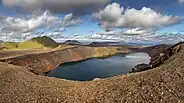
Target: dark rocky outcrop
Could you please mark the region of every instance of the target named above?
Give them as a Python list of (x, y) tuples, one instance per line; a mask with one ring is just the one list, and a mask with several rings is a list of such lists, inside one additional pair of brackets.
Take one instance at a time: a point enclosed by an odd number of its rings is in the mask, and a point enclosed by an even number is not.
[(173, 55), (177, 53), (184, 48), (184, 42), (181, 42), (172, 46), (170, 45), (159, 45), (148, 47), (142, 48), (137, 51), (141, 52), (145, 52), (149, 54), (151, 58), (150, 63), (148, 64), (139, 64), (133, 68), (131, 72), (137, 72), (144, 71), (150, 69), (155, 68), (161, 65)]
[(145, 52), (149, 54), (151, 58), (151, 62), (152, 61), (158, 58), (161, 52), (162, 52), (167, 49), (171, 47), (171, 45), (161, 44), (163, 45), (158, 45), (147, 47), (142, 48), (137, 51), (140, 52)]
[(146, 70), (154, 68), (152, 66), (152, 62), (157, 60), (163, 53), (161, 52), (163, 52), (167, 49), (171, 47), (171, 45), (161, 44), (163, 45), (157, 45), (148, 47), (144, 47), (137, 50), (137, 52), (143, 52), (148, 53), (151, 58), (150, 63), (148, 64), (139, 64), (137, 65), (133, 68), (132, 69), (130, 72), (130, 73), (137, 72), (145, 71)]
[(180, 43), (174, 45), (169, 47), (170, 48), (167, 48), (164, 50), (160, 52), (159, 50), (158, 53), (154, 56), (157, 58), (153, 58), (150, 63), (150, 65), (154, 68), (160, 66), (162, 64), (172, 56), (175, 54), (178, 54), (176, 53), (180, 52), (180, 50), (184, 49), (184, 42), (180, 42)]
[(145, 71), (151, 69), (152, 69), (151, 65), (147, 64), (139, 64), (137, 65), (133, 68), (132, 69), (130, 72), (131, 73)]

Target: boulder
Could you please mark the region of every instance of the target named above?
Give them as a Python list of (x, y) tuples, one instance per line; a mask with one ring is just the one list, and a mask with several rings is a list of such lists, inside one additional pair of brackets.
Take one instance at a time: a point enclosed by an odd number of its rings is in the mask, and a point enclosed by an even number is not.
[(147, 64), (142, 63), (144, 64), (139, 64), (137, 65), (133, 68), (132, 69), (130, 72), (130, 73), (139, 72), (151, 69), (152, 68), (151, 65)]

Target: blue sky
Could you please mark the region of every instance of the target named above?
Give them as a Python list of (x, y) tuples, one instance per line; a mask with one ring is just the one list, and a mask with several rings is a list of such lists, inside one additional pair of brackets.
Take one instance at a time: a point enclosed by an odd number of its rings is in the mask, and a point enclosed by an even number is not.
[[(178, 2), (178, 0), (135, 0), (137, 1), (133, 0), (119, 0), (119, 2), (123, 5), (127, 7), (131, 7), (139, 9), (143, 7), (144, 6), (149, 7), (155, 10), (157, 10), (163, 13), (170, 15), (180, 16), (184, 16), (184, 4)], [(164, 28), (159, 31), (163, 32), (175, 32), (184, 31), (184, 22), (181, 22), (181, 23), (171, 26)]]
[[(68, 1), (66, 5), (68, 6), (72, 5), (73, 7), (70, 8), (66, 7), (60, 8), (62, 5), (62, 1), (66, 0), (53, 0), (53, 2), (57, 2), (51, 5), (47, 4), (51, 1), (46, 0), (47, 2), (42, 3), (36, 1), (42, 1), (40, 0), (33, 0), (33, 3), (26, 0), (17, 0), (18, 2), (11, 0), (0, 0), (0, 16), (5, 17), (12, 17), (12, 19), (19, 17), (26, 17), (33, 14), (33, 12), (38, 10), (43, 11), (48, 10), (50, 15), (58, 16), (56, 20), (61, 19), (60, 21), (64, 22), (62, 27), (64, 29), (60, 33), (61, 35), (70, 36), (76, 34), (80, 36), (88, 36), (93, 34), (91, 33), (101, 33), (106, 31), (104, 30), (110, 30), (117, 31), (133, 29), (134, 30), (139, 30), (153, 32), (157, 31), (158, 32), (168, 32), (175, 33), (179, 32), (184, 31), (184, 24), (183, 20), (184, 14), (184, 1), (180, 0), (124, 0), (111, 0), (113, 1), (105, 0), (97, 0), (91, 3), (90, 0), (77, 0), (72, 4), (71, 0)], [(135, 25), (127, 24), (123, 24), (115, 25), (123, 18), (122, 16), (126, 16), (125, 14), (121, 14), (121, 18), (119, 19), (115, 19), (116, 23), (112, 23), (106, 18), (111, 16), (114, 21), (114, 17), (105, 12), (105, 7), (114, 3), (115, 1), (118, 5), (112, 5), (117, 8), (119, 4), (119, 9), (124, 8), (122, 12), (124, 13), (124, 11), (130, 9), (134, 11), (133, 13), (142, 12), (142, 8), (145, 7), (148, 12), (152, 12), (153, 14), (157, 13), (157, 18), (164, 22), (157, 25), (153, 25), (139, 24), (135, 23)], [(58, 29), (62, 29), (59, 27), (46, 27), (50, 22), (47, 24), (43, 24), (39, 26), (35, 27), (33, 31), (28, 30), (29, 34), (38, 33), (34, 31), (39, 31), (46, 32), (52, 29), (51, 31)], [(1, 35), (3, 30), (19, 30), (19, 28), (13, 28), (12, 26), (18, 25), (17, 23), (9, 24), (13, 21), (7, 23), (7, 25), (1, 27)], [(70, 23), (64, 21), (65, 16), (70, 14), (71, 18), (66, 20)], [(94, 20), (93, 16), (95, 13), (99, 15)], [(3, 22), (5, 22), (7, 18), (5, 18)], [(172, 19), (176, 21), (168, 21)], [(24, 23), (20, 27), (25, 26)], [(24, 22), (28, 19), (23, 19)], [(6, 31), (6, 33), (12, 33), (7, 31)], [(100, 13), (101, 10), (104, 14)], [(105, 14), (107, 17), (103, 17)], [(153, 22), (152, 20), (147, 22)], [(146, 19), (145, 17), (141, 19)], [(60, 23), (55, 23), (58, 25)], [(35, 5), (40, 4), (41, 5)], [(58, 4), (61, 3), (61, 5)], [(42, 12), (39, 13), (42, 14)], [(17, 20), (19, 19), (14, 19)], [(155, 21), (158, 22), (160, 21)], [(10, 36), (13, 37), (15, 36)], [(19, 38), (21, 37), (16, 37)]]
[[(117, 2), (121, 4), (124, 8), (132, 8), (141, 9), (143, 7), (149, 7), (153, 9), (168, 15), (182, 16), (180, 17), (184, 16), (184, 4), (180, 3), (178, 3), (178, 0), (135, 0), (114, 0), (111, 2)], [(99, 32), (103, 30), (103, 28), (100, 28), (97, 23), (93, 23), (93, 21), (88, 18), (87, 19), (85, 15), (84, 21), (85, 19), (85, 21), (81, 26), (73, 27), (73, 31), (66, 31), (67, 34), (72, 34), (76, 32), (83, 35), (88, 34), (89, 34), (89, 31), (95, 31)], [(184, 22), (180, 22), (182, 23), (178, 23), (178, 24), (163, 28), (157, 31), (164, 32), (177, 32), (184, 31)], [(88, 26), (90, 25), (91, 27)]]

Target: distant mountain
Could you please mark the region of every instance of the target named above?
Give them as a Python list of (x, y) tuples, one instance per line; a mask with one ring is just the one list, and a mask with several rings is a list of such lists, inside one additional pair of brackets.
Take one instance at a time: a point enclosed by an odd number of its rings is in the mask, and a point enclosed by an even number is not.
[(79, 45), (83, 44), (76, 40), (68, 40), (63, 43), (61, 44), (70, 45)]
[(49, 48), (55, 48), (59, 46), (59, 44), (52, 39), (48, 37), (44, 36), (42, 37), (37, 37), (33, 38), (30, 40), (25, 41), (18, 44), (18, 48), (21, 49), (34, 49)]
[(113, 44), (113, 46), (117, 45), (121, 45), (121, 43), (119, 42), (93, 42), (87, 46), (94, 46), (92, 47), (99, 46), (112, 46)]
[(120, 42), (121, 45), (125, 45), (136, 46), (151, 46), (155, 44), (150, 43), (139, 43), (127, 42), (122, 42), (124, 41)]
[(4, 41), (0, 40), (0, 44)]

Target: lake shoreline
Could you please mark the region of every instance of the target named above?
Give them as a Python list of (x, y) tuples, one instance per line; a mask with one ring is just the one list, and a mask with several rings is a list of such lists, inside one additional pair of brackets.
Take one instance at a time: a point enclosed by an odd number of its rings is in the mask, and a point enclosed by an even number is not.
[[(32, 72), (39, 75), (43, 75), (43, 74), (48, 72), (54, 69), (59, 66), (59, 65), (67, 62), (71, 62), (83, 60), (91, 58), (100, 57), (110, 56), (119, 53), (128, 53), (132, 52), (131, 48), (113, 47), (91, 47), (83, 46), (80, 46), (76, 47), (62, 50), (58, 50), (46, 53), (35, 54), (31, 54), (18, 57), (3, 59), (2, 58), (1, 62), (5, 62), (19, 66), (25, 67), (26, 68)], [(121, 48), (119, 51), (118, 48)]]
[(134, 52), (136, 53), (118, 54), (104, 58), (95, 58), (79, 61), (75, 62), (71, 62), (62, 64), (56, 68), (49, 72), (48, 72), (46, 76), (52, 77), (65, 79), (69, 80), (84, 81), (90, 81), (96, 78), (107, 78), (115, 76), (129, 73), (132, 69), (135, 66), (139, 64), (144, 63), (149, 64), (150, 60), (150, 58), (148, 54), (147, 53), (139, 52)]

